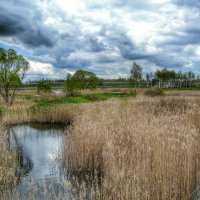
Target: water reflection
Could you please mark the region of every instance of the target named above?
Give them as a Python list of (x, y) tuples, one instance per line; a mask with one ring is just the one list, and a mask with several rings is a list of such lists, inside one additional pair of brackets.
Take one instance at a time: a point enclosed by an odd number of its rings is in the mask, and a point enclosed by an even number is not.
[(59, 125), (39, 124), (31, 124), (29, 125), (19, 125), (8, 128), (8, 142), (10, 149), (13, 149), (17, 151), (18, 159), (18, 163), (16, 171), (16, 175), (19, 179), (17, 185), (6, 191), (2, 191), (3, 198), (1, 196), (1, 190), (0, 193), (0, 199), (13, 199), (18, 195), (18, 199), (27, 199), (25, 200), (34, 199), (62, 199), (71, 200), (73, 195), (73, 199), (78, 199), (82, 192), (82, 190), (87, 200), (92, 194), (91, 190), (92, 186), (89, 178), (85, 178), (88, 174), (85, 172), (76, 174), (68, 168), (63, 169), (62, 154), (62, 143), (64, 136), (64, 131), (65, 127)]
[(23, 180), (32, 180), (32, 179), (36, 180), (54, 178), (52, 179), (62, 178), (62, 169), (59, 161), (58, 163), (59, 156), (61, 152), (62, 144), (61, 146), (64, 127), (60, 126), (55, 126), (35, 124), (29, 125), (21, 125), (12, 127), (8, 130), (9, 140), (9, 145), (11, 149), (17, 150), (18, 156), (18, 163), (17, 176), (23, 177)]

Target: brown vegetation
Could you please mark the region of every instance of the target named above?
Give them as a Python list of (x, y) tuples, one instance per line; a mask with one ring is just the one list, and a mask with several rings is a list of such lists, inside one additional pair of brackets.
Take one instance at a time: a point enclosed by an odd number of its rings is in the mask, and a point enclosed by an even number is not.
[[(4, 112), (1, 121), (6, 125), (33, 122), (39, 122), (64, 123), (73, 122), (66, 132), (66, 140), (64, 141), (65, 167), (76, 172), (90, 171), (93, 179), (93, 184), (89, 195), (85, 189), (85, 184), (77, 180), (72, 191), (75, 199), (85, 199), (88, 194), (92, 199), (114, 199), (118, 200), (143, 199), (161, 200), (176, 199), (190, 199), (191, 195), (196, 188), (199, 169), (200, 149), (200, 102), (197, 96), (193, 95), (187, 96), (179, 95), (170, 97), (141, 97), (78, 105), (35, 106), (32, 100), (17, 98), (15, 105)], [(14, 171), (15, 156), (14, 152), (10, 152), (6, 147), (6, 136), (0, 135), (0, 153), (0, 172), (1, 178), (4, 177), (4, 182), (12, 179)], [(10, 169), (9, 173), (5, 173), (6, 166)], [(100, 175), (101, 181), (98, 180)]]
[(77, 117), (71, 127), (66, 140), (65, 150), (66, 154), (66, 164), (73, 169), (79, 170), (88, 168), (89, 170), (100, 169), (103, 171), (102, 178), (101, 189), (93, 193), (93, 199), (150, 199), (154, 200), (185, 199), (189, 199), (192, 193), (195, 189), (199, 167), (199, 163), (200, 139), (199, 134), (200, 128), (199, 124), (200, 120), (200, 101), (193, 97), (183, 98), (184, 97), (146, 98), (142, 97), (135, 100), (131, 99), (126, 101), (111, 101), (92, 104), (88, 105), (84, 105), (84, 112)]
[(34, 123), (32, 122), (41, 123), (67, 123), (65, 124), (72, 122), (76, 112), (79, 110), (78, 106), (72, 106), (74, 105), (66, 106), (68, 105), (50, 106), (36, 106), (28, 109), (22, 105), (16, 107), (14, 106), (7, 110), (3, 116), (2, 119), (2, 123), (6, 125), (11, 125), (29, 123)]
[(68, 123), (72, 122), (72, 121), (75, 116), (77, 112), (81, 112), (81, 109), (79, 105), (61, 105), (45, 106), (36, 105), (33, 99), (26, 99), (23, 97), (18, 97), (16, 100), (15, 104), (11, 107), (6, 109), (2, 116), (1, 120), (0, 118), (2, 124), (7, 125), (11, 125), (29, 123), (35, 122), (40, 123)]
[(4, 133), (3, 135), (3, 129), (0, 123), (0, 190), (1, 190), (3, 186), (4, 188), (10, 186), (8, 185), (15, 182), (15, 178), (16, 162), (16, 157), (15, 152), (14, 152), (10, 150), (9, 149), (7, 145), (7, 137)]

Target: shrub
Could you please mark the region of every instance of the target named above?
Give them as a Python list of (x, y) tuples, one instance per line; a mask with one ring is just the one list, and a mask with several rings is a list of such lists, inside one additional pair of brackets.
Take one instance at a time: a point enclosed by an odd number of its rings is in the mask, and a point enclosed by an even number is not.
[(37, 87), (38, 95), (41, 91), (47, 93), (49, 92), (52, 92), (52, 88), (50, 84), (46, 82), (42, 81), (40, 81), (37, 83)]
[(0, 117), (1, 117), (4, 111), (4, 110), (1, 106), (0, 108)]
[(67, 75), (65, 82), (65, 91), (68, 97), (69, 96), (73, 96), (74, 92), (78, 91), (82, 89), (96, 89), (98, 87), (99, 81), (99, 80), (95, 74), (91, 72), (83, 70), (77, 70), (72, 76), (69, 72)]
[(163, 96), (164, 95), (164, 91), (160, 89), (149, 89), (145, 91), (145, 95), (148, 96), (154, 97), (157, 96)]

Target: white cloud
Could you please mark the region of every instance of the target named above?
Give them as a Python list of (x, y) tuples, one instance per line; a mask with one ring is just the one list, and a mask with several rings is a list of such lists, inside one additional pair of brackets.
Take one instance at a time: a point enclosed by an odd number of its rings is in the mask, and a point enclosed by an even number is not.
[[(12, 12), (14, 8), (18, 9), (14, 16), (18, 15), (29, 24), (31, 30), (35, 31), (35, 39), (30, 37), (30, 31), (28, 32), (13, 34), (14, 31), (6, 35), (0, 36), (1, 42), (5, 45), (12, 45), (22, 49), (22, 53), (28, 51), (30, 55), (26, 55), (31, 61), (32, 66), (29, 74), (33, 74), (38, 76), (57, 77), (63, 77), (67, 71), (74, 71), (81, 68), (93, 71), (98, 75), (106, 77), (112, 77), (129, 75), (129, 68), (134, 60), (141, 63), (145, 71), (154, 70), (159, 67), (168, 67), (181, 69), (185, 69), (192, 66), (195, 70), (199, 70), (200, 43), (199, 32), (200, 34), (199, 26), (200, 16), (199, 11), (195, 6), (185, 2), (185, 6), (177, 1), (169, 0), (94, 0), (37, 0), (30, 2), (24, 0), (20, 0), (21, 4), (13, 3), (13, 7), (9, 5)], [(30, 15), (24, 16), (28, 11)], [(7, 18), (10, 13), (5, 13)], [(19, 23), (20, 29), (23, 24)]]
[(196, 50), (196, 55), (199, 56), (200, 56), (200, 48), (199, 46)]
[(43, 63), (31, 60), (29, 60), (30, 66), (29, 73), (33, 74), (37, 74), (38, 73), (44, 75), (53, 75), (53, 73), (54, 73), (52, 64), (48, 63)]

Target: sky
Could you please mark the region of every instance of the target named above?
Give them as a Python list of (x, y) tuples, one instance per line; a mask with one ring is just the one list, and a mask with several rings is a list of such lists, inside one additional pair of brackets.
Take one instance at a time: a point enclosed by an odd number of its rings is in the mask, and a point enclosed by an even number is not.
[(30, 63), (30, 69), (27, 75), (26, 80), (31, 79), (52, 78), (61, 79), (65, 77), (68, 72), (72, 73), (79, 69), (82, 69), (94, 72), (97, 76), (108, 79), (122, 77), (128, 77), (130, 74), (130, 69), (134, 61), (142, 66), (144, 74), (150, 72), (166, 67), (173, 70), (185, 72), (190, 70), (199, 75), (200, 73), (200, 0), (34, 0), (30, 1), (24, 0), (0, 0), (0, 48), (8, 49), (12, 48), (25, 57)]

